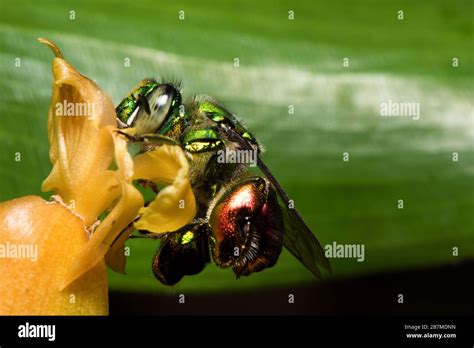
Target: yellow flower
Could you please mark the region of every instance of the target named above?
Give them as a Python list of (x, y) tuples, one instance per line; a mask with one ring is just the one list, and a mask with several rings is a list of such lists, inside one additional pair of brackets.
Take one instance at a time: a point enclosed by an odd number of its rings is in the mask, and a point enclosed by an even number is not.
[[(106, 262), (113, 270), (124, 273), (125, 257), (123, 250), (128, 233), (121, 233), (138, 217), (135, 227), (157, 233), (173, 231), (192, 221), (196, 212), (196, 204), (189, 180), (189, 166), (185, 155), (179, 146), (162, 145), (151, 151), (132, 158), (127, 149), (127, 139), (116, 130), (115, 111), (110, 98), (92, 81), (78, 72), (65, 60), (57, 47), (46, 39), (39, 40), (51, 47), (56, 56), (53, 61), (53, 92), (48, 117), (48, 131), (52, 171), (43, 183), (42, 190), (55, 192), (50, 203), (32, 195), (0, 204), (0, 315), (11, 314), (80, 314), (103, 315), (108, 313)], [(144, 179), (167, 185), (146, 208), (142, 196), (132, 183), (137, 179)], [(27, 245), (38, 250), (37, 260), (20, 257), (1, 257), (2, 247), (27, 249)], [(105, 212), (106, 216), (101, 222), (97, 218)], [(110, 169), (114, 158), (117, 170)], [(68, 113), (69, 108), (74, 111), (72, 115)]]
[(26, 196), (0, 204), (0, 245), (4, 249), (0, 264), (0, 315), (106, 315), (108, 311), (108, 298), (105, 262), (99, 262), (82, 277), (64, 291), (58, 290), (67, 272), (67, 266), (73, 262), (76, 254), (88, 241), (88, 233), (81, 218), (75, 215), (70, 209), (59, 202), (47, 202), (37, 196)]

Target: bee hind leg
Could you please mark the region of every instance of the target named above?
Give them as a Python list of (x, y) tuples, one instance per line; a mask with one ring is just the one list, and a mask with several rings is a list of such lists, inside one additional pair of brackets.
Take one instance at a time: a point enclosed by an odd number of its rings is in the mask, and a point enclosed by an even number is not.
[(186, 226), (175, 232), (166, 233), (161, 241), (160, 246), (153, 259), (152, 268), (154, 276), (163, 284), (171, 286), (177, 283), (186, 275), (194, 275), (200, 273), (204, 268), (206, 264), (210, 261), (208, 239), (208, 225), (205, 223), (194, 223)]

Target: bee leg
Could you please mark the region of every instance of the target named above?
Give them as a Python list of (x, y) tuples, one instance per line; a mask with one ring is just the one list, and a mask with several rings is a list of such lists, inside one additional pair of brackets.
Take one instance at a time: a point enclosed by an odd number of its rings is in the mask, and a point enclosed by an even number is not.
[(179, 230), (174, 232), (166, 233), (161, 240), (160, 246), (154, 256), (152, 266), (153, 274), (162, 284), (171, 286), (177, 283), (186, 275), (194, 275), (200, 273), (204, 268), (206, 264), (210, 261), (208, 239), (208, 225), (205, 223), (196, 223), (185, 226)]
[(181, 146), (181, 144), (175, 140), (169, 137), (158, 134), (146, 134), (139, 137), (140, 141), (148, 145), (148, 144), (153, 145), (159, 145), (163, 144)]
[(283, 247), (284, 222), (276, 193), (273, 187), (267, 179), (262, 177), (251, 177), (232, 184), (231, 186), (224, 187), (222, 192), (216, 196), (217, 201), (212, 203), (213, 208), (210, 214), (209, 223), (211, 230), (210, 245), (214, 262), (221, 267), (232, 267), (237, 277), (246, 276), (273, 266), (277, 261)]
[(132, 233), (134, 228), (133, 225), (134, 221), (133, 221), (123, 229), (114, 239), (110, 245), (112, 246), (116, 241), (120, 239), (120, 237), (124, 235), (124, 234), (128, 234), (128, 238), (133, 238), (133, 237)]
[(159, 239), (162, 237), (160, 234), (153, 233), (148, 231), (140, 230), (139, 233), (141, 234), (137, 235), (131, 234), (129, 238), (132, 239), (150, 239), (154, 240)]
[(159, 234), (151, 232), (144, 230), (138, 230), (136, 231), (140, 234), (133, 234), (133, 233), (136, 229), (135, 230), (134, 223), (139, 219), (138, 215), (128, 226), (121, 231), (119, 235), (114, 241), (118, 239), (124, 233), (128, 233), (129, 235), (128, 239), (150, 239), (154, 240), (162, 238), (162, 234)]
[(177, 141), (169, 137), (163, 135), (157, 134), (153, 134), (135, 135), (125, 131), (117, 130), (118, 133), (126, 137), (129, 142), (134, 143), (140, 143), (156, 145), (166, 144), (173, 145), (181, 145)]
[[(120, 234), (120, 235), (128, 231), (129, 235), (129, 239), (136, 239), (143, 238), (154, 239), (158, 239), (160, 238), (160, 234), (153, 233), (145, 230), (138, 230), (139, 235), (133, 234), (132, 234), (135, 229), (134, 224), (135, 222), (139, 220), (140, 216), (136, 216), (136, 218), (131, 222), (129, 224)], [(144, 180), (143, 179), (143, 183), (139, 181), (139, 184), (143, 185), (148, 184), (154, 184), (150, 186), (157, 194), (159, 191), (155, 184), (151, 182)], [(149, 205), (150, 201), (145, 203), (145, 207)]]

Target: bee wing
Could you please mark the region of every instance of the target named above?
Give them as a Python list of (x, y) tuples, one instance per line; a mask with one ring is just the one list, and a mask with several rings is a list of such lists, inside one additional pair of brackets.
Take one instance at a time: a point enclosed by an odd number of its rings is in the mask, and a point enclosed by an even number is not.
[(290, 252), (294, 256), (309, 270), (318, 278), (322, 278), (322, 277), (319, 267), (322, 267), (329, 272), (331, 271), (330, 265), (319, 242), (311, 231), (300, 218), (296, 218), (292, 211), (286, 207), (283, 212), (285, 222), (284, 245)]
[(278, 193), (281, 208), (285, 225), (284, 241), (284, 245), (290, 253), (294, 256), (309, 270), (318, 278), (322, 278), (320, 267), (324, 268), (326, 271), (331, 272), (331, 267), (327, 258), (325, 257), (323, 248), (302, 217), (296, 209), (288, 206), (290, 199), (277, 180), (259, 157), (258, 160), (258, 165), (261, 170), (270, 181)]

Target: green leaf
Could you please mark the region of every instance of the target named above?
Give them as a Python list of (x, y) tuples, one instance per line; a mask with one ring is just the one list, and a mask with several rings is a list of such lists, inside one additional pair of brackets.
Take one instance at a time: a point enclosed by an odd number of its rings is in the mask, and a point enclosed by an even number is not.
[[(65, 57), (108, 92), (116, 104), (143, 78), (162, 76), (182, 79), (185, 95), (209, 94), (221, 101), (238, 115), (267, 148), (264, 159), (288, 193), (322, 244), (364, 244), (365, 262), (352, 259), (331, 259), (334, 278), (457, 262), (474, 257), (474, 133), (472, 104), (473, 50), (472, 1), (415, 1), (314, 2), (309, 0), (296, 2), (244, 1), (237, 2), (189, 1), (156, 5), (155, 1), (124, 2), (119, 5), (114, 1), (30, 1), (2, 2), (0, 12), (0, 112), (2, 116), (0, 131), (0, 201), (39, 192), (40, 184), (50, 170), (46, 124), (51, 88), (51, 53), (35, 41), (39, 36), (51, 39), (59, 45)], [(280, 286), (312, 281), (312, 275), (285, 250), (275, 267), (236, 281), (231, 271), (209, 265), (199, 276), (187, 277), (176, 287), (181, 291), (218, 291)], [(110, 273), (111, 289), (146, 291), (170, 291), (153, 278), (150, 262), (158, 243), (147, 240), (129, 240), (127, 277)], [(419, 102), (421, 117), (380, 117), (381, 102)], [(403, 8), (405, 15), (403, 22), (397, 19), (398, 8)], [(295, 20), (287, 19), (290, 8), (295, 14)], [(180, 9), (185, 11), (185, 20), (178, 19)], [(459, 59), (459, 67), (451, 66), (454, 57)], [(343, 67), (344, 57), (349, 58), (349, 67)], [(234, 58), (239, 58), (240, 66), (234, 68)], [(453, 152), (458, 153), (458, 161), (453, 161)], [(294, 114), (288, 113), (290, 104), (294, 107)], [(350, 161), (342, 161), (346, 151)], [(397, 209), (401, 198), (404, 208)], [(455, 246), (459, 255), (453, 256)]]

